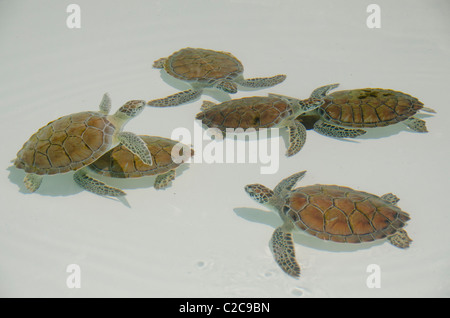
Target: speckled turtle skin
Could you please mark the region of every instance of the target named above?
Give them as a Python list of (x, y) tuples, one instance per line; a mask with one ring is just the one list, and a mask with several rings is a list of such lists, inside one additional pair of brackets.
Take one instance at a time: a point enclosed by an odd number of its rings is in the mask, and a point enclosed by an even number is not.
[[(411, 117), (423, 108), (424, 104), (416, 98), (404, 93), (387, 89), (371, 88), (359, 89), (336, 91), (324, 97), (325, 103), (316, 110), (326, 121), (342, 126), (363, 128), (361, 127), (381, 127), (397, 123)], [(302, 121), (301, 116), (298, 120)]]
[(170, 57), (169, 56), (164, 64), (165, 71), (170, 75), (176, 78), (186, 81), (191, 81), (208, 83), (212, 83), (219, 79), (227, 79), (232, 80), (243, 72), (244, 68), (240, 61), (230, 53), (196, 48), (185, 48), (174, 53)]
[(295, 189), (287, 195), (283, 209), (283, 213), (300, 229), (321, 239), (344, 243), (356, 243), (367, 242), (381, 239), (393, 234), (403, 227), (410, 218), (408, 214), (395, 205), (375, 195), (345, 187), (333, 185), (312, 185)]
[(244, 128), (242, 129), (254, 128), (257, 130), (261, 128), (268, 128), (277, 126), (285, 118), (293, 114), (293, 109), (289, 104), (280, 98), (268, 97), (245, 97), (247, 98), (236, 99), (224, 102), (203, 111), (195, 116), (197, 120), (201, 120), (203, 124), (210, 128), (217, 128), (224, 132), (229, 128)]
[[(144, 163), (135, 155), (122, 145), (117, 146), (106, 153), (88, 167), (90, 169), (101, 175), (117, 178), (137, 178), (146, 176), (159, 175), (175, 169), (185, 161), (178, 163), (173, 162), (171, 154), (173, 147), (180, 142), (157, 136), (149, 136), (141, 135), (142, 140), (146, 143), (149, 150), (152, 156), (153, 162), (151, 166)], [(187, 159), (195, 153), (191, 150), (190, 154), (185, 154), (182, 147), (179, 155)]]
[(25, 170), (25, 172), (40, 175), (49, 175), (77, 170), (95, 161), (108, 150), (112, 143), (112, 139), (116, 128), (106, 117), (105, 115), (98, 112), (87, 111), (65, 116), (51, 122), (44, 127), (40, 129), (26, 142), (18, 153), (14, 163), (16, 167)]

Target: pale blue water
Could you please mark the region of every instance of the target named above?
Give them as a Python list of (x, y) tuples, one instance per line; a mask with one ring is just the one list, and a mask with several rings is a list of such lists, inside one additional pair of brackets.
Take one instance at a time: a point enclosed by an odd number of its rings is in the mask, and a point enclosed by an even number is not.
[[(68, 3), (49, 1), (0, 2), (1, 130), (4, 142), (0, 160), (3, 164), (0, 233), (0, 296), (48, 296), (78, 297), (105, 296), (196, 297), (296, 297), (341, 296), (345, 297), (450, 296), (448, 273), (450, 267), (447, 201), (449, 185), (448, 101), (445, 94), (448, 84), (450, 45), (447, 1), (378, 1), (381, 11), (381, 29), (370, 29), (366, 26), (368, 1), (257, 1), (245, 0), (199, 1), (95, 1), (76, 1), (81, 9), (81, 29), (69, 29), (66, 24)], [(104, 92), (110, 92), (114, 111), (130, 99), (152, 99), (166, 96), (188, 87), (166, 77), (152, 67), (153, 61), (186, 46), (230, 51), (243, 62), (246, 78), (287, 73), (287, 81), (275, 87), (256, 91), (241, 91), (231, 96), (211, 90), (199, 100), (182, 106), (165, 109), (148, 108), (125, 128), (136, 133), (170, 137), (175, 128), (187, 128), (195, 138), (195, 117), (203, 100), (219, 101), (274, 92), (304, 99), (318, 86), (338, 82), (341, 89), (379, 87), (400, 90), (417, 97), (438, 114), (425, 118), (429, 134), (412, 133), (401, 125), (369, 133), (367, 137), (349, 141), (339, 141), (308, 131), (307, 142), (300, 153), (290, 158), (284, 157), (286, 132), (280, 129), (277, 174), (260, 174), (260, 163), (193, 163), (180, 174), (169, 189), (159, 192), (152, 187), (154, 178), (135, 180), (108, 180), (109, 184), (123, 188), (128, 194), (125, 202), (98, 197), (78, 188), (69, 174), (46, 178), (36, 194), (27, 194), (22, 184), (23, 172), (10, 167), (10, 161), (30, 135), (48, 122), (63, 115), (84, 110), (96, 110)], [(301, 234), (295, 234), (297, 258), (302, 268), (302, 278), (294, 280), (283, 273), (274, 262), (268, 240), (282, 220), (250, 199), (242, 189), (248, 183), (261, 183), (272, 188), (283, 178), (302, 170), (309, 171), (299, 185), (320, 183), (344, 185), (379, 195), (392, 191), (401, 199), (398, 205), (412, 216), (406, 230), (414, 241), (409, 250), (400, 250), (387, 243), (344, 245), (324, 242)], [(81, 289), (68, 289), (66, 268), (71, 264), (78, 264), (81, 271)], [(369, 288), (366, 284), (371, 263), (381, 268), (381, 288)]]

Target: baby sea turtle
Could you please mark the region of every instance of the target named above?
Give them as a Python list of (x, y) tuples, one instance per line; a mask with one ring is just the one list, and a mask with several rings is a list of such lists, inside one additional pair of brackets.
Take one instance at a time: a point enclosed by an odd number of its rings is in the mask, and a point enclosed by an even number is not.
[(398, 198), (390, 193), (379, 197), (375, 195), (340, 186), (319, 184), (292, 189), (298, 180), (305, 176), (306, 170), (295, 174), (283, 180), (272, 190), (260, 184), (246, 185), (245, 190), (256, 201), (278, 212), (284, 223), (274, 231), (272, 238), (272, 246), (275, 260), (286, 273), (297, 278), (300, 274), (300, 268), (295, 258), (294, 243), (291, 234), (293, 230), (298, 229), (324, 240), (329, 240), (344, 243), (362, 243), (387, 238), (391, 244), (400, 248), (407, 248), (412, 240), (408, 236), (406, 231), (402, 229), (410, 218), (408, 214), (397, 207)]
[[(119, 145), (110, 150), (93, 163), (88, 166), (88, 168), (102, 175), (115, 178), (136, 178), (157, 175), (154, 185), (155, 189), (161, 189), (166, 188), (175, 177), (176, 174), (175, 169), (190, 158), (193, 154), (193, 150), (182, 144), (177, 141), (161, 137), (140, 135), (139, 137), (146, 143), (147, 147), (151, 154), (153, 163), (151, 165), (145, 164), (142, 160), (123, 145)], [(177, 157), (172, 157), (172, 150), (176, 151), (175, 156)]]
[(425, 121), (414, 117), (418, 111), (423, 111), (435, 113), (432, 109), (424, 107), (422, 103), (416, 98), (401, 92), (387, 89), (373, 88), (367, 88), (363, 89), (359, 89), (336, 91), (324, 97), (324, 104), (320, 107), (302, 115), (298, 120), (304, 122), (309, 119), (311, 115), (317, 116), (313, 129), (317, 132), (326, 136), (341, 138), (351, 138), (359, 136), (367, 132), (359, 128), (379, 127), (386, 126), (400, 122), (417, 132), (427, 132)]
[(92, 163), (120, 142), (148, 164), (152, 165), (152, 158), (144, 141), (136, 135), (130, 132), (122, 132), (123, 126), (132, 118), (141, 113), (145, 106), (145, 101), (139, 100), (133, 100), (126, 103), (113, 115), (108, 115), (111, 107), (111, 101), (109, 95), (105, 93), (100, 105), (100, 111), (85, 111), (64, 116), (47, 124), (30, 137), (18, 153), (14, 163), (17, 168), (23, 169), (27, 173), (24, 179), (25, 186), (32, 192), (38, 189), (42, 181), (43, 176), (64, 173), (71, 171), (76, 171), (73, 177), (76, 183), (87, 190), (100, 195), (111, 196), (120, 196), (125, 194), (87, 175), (84, 167)]
[(336, 88), (339, 84), (332, 84), (317, 88), (312, 93), (309, 99), (301, 100), (281, 95), (270, 94), (266, 97), (249, 97), (227, 101), (216, 105), (216, 104), (205, 100), (202, 107), (203, 111), (196, 115), (196, 119), (201, 120), (204, 125), (210, 128), (217, 128), (225, 135), (227, 129), (252, 129), (273, 128), (287, 127), (289, 130), (289, 146), (286, 155), (291, 156), (300, 151), (304, 144), (306, 139), (306, 128), (296, 118), (302, 113), (318, 107), (323, 103), (323, 98), (329, 90)]
[(229, 93), (237, 93), (237, 84), (242, 86), (254, 88), (270, 87), (285, 81), (286, 75), (278, 75), (266, 78), (258, 78), (244, 79), (243, 74), (244, 68), (240, 61), (230, 53), (197, 48), (184, 48), (174, 53), (168, 57), (156, 60), (153, 65), (154, 68), (164, 69), (168, 75), (184, 81), (190, 84), (192, 88), (188, 90), (160, 99), (149, 101), (147, 105), (161, 107), (174, 106), (188, 102), (199, 97), (202, 93), (204, 88), (217, 88)]

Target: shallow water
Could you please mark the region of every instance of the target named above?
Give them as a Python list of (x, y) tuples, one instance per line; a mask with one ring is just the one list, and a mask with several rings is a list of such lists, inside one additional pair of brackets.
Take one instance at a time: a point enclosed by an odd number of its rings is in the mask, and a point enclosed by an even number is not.
[[(368, 1), (264, 1), (242, 0), (214, 1), (196, 0), (192, 1), (94, 1), (77, 1), (81, 9), (81, 29), (68, 29), (66, 2), (42, 1), (1, 2), (0, 7), (1, 129), (5, 142), (0, 157), (1, 169), (0, 276), (0, 295), (39, 297), (145, 296), (152, 297), (407, 297), (450, 296), (448, 273), (450, 266), (448, 192), (450, 188), (448, 102), (445, 96), (450, 68), (450, 23), (445, 15), (450, 7), (447, 1), (378, 1), (381, 11), (381, 29), (369, 29), (366, 24)], [(280, 129), (277, 174), (260, 174), (260, 163), (194, 163), (182, 169), (170, 188), (158, 191), (153, 188), (154, 177), (137, 180), (108, 180), (109, 184), (123, 188), (128, 194), (124, 200), (102, 198), (79, 189), (69, 174), (45, 178), (37, 193), (28, 194), (22, 184), (23, 172), (11, 167), (10, 161), (30, 135), (51, 120), (70, 113), (86, 110), (96, 110), (104, 92), (110, 92), (114, 111), (128, 100), (161, 98), (187, 87), (152, 68), (153, 61), (186, 46), (230, 51), (243, 62), (246, 78), (287, 73), (287, 81), (275, 87), (259, 90), (241, 90), (233, 97), (210, 89), (199, 101), (166, 109), (148, 108), (125, 129), (140, 134), (170, 137), (175, 128), (185, 127), (194, 135), (195, 117), (203, 100), (219, 101), (273, 92), (305, 99), (315, 87), (340, 82), (340, 89), (379, 87), (403, 91), (416, 97), (438, 113), (433, 116), (424, 116), (430, 133), (422, 134), (412, 132), (402, 125), (371, 131), (364, 137), (349, 141), (335, 140), (308, 130), (307, 142), (300, 153), (290, 158), (284, 157), (286, 132)], [(406, 229), (413, 240), (411, 248), (402, 251), (386, 242), (356, 245), (344, 245), (323, 241), (300, 234), (294, 236), (298, 261), (303, 269), (298, 281), (285, 275), (274, 262), (269, 246), (270, 237), (282, 219), (250, 199), (243, 189), (246, 184), (261, 183), (272, 188), (283, 178), (302, 170), (309, 171), (299, 185), (320, 183), (342, 185), (380, 195), (391, 191), (400, 198), (399, 206), (412, 216)], [(66, 270), (70, 264), (78, 264), (81, 271), (81, 288), (68, 288), (66, 281), (70, 274)], [(370, 264), (377, 264), (381, 270), (381, 288), (369, 288), (366, 283)]]

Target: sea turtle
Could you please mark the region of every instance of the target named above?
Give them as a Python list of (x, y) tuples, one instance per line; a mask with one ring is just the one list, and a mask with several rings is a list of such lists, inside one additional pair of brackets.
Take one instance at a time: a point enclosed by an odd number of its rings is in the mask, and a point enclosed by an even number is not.
[[(193, 150), (182, 144), (177, 141), (161, 137), (140, 135), (139, 137), (145, 142), (152, 156), (153, 165), (148, 165), (142, 162), (139, 157), (134, 154), (123, 145), (119, 145), (110, 150), (87, 167), (101, 175), (116, 178), (136, 178), (157, 175), (154, 186), (157, 189), (161, 189), (166, 188), (175, 177), (175, 169), (190, 158), (193, 154)], [(172, 153), (173, 149), (176, 152), (174, 157)]]
[(245, 191), (256, 201), (278, 212), (284, 223), (274, 231), (272, 238), (272, 247), (275, 260), (286, 273), (297, 278), (300, 274), (300, 268), (295, 257), (294, 244), (291, 232), (296, 229), (301, 230), (320, 239), (344, 243), (362, 243), (386, 238), (395, 246), (402, 248), (409, 247), (411, 240), (403, 228), (410, 217), (397, 206), (398, 198), (391, 193), (379, 197), (375, 195), (336, 185), (323, 185), (319, 184), (292, 189), (298, 181), (305, 175), (306, 171), (302, 171), (283, 180), (272, 190), (260, 184), (253, 184), (245, 186)]
[(174, 53), (168, 57), (156, 60), (153, 65), (154, 68), (163, 69), (171, 76), (189, 83), (192, 88), (165, 98), (149, 101), (147, 105), (161, 107), (174, 106), (182, 104), (197, 98), (202, 94), (204, 88), (208, 88), (212, 87), (220, 89), (228, 93), (237, 93), (237, 84), (242, 86), (254, 88), (270, 87), (285, 81), (286, 75), (278, 75), (266, 78), (258, 78), (244, 79), (243, 74), (244, 68), (240, 61), (235, 57), (231, 53), (197, 48), (184, 48)]
[(281, 95), (270, 94), (266, 97), (248, 97), (227, 101), (216, 105), (209, 101), (203, 102), (202, 111), (196, 115), (196, 119), (201, 120), (204, 125), (210, 128), (217, 128), (225, 135), (227, 129), (235, 129), (239, 128), (246, 129), (252, 128), (256, 130), (267, 128), (287, 127), (289, 130), (289, 146), (286, 155), (291, 156), (300, 151), (304, 144), (306, 139), (306, 128), (296, 118), (302, 113), (313, 109), (320, 106), (323, 102), (323, 98), (329, 90), (336, 88), (339, 84), (332, 84), (317, 88), (312, 93), (309, 99), (301, 100)]
[(359, 128), (380, 127), (385, 126), (401, 122), (416, 132), (427, 132), (425, 121), (414, 117), (418, 111), (424, 111), (434, 113), (436, 112), (429, 108), (423, 107), (423, 103), (416, 98), (401, 92), (387, 89), (373, 88), (365, 88), (363, 89), (358, 89), (337, 91), (325, 96), (323, 105), (309, 112), (303, 114), (297, 119), (301, 122), (305, 122), (316, 116), (315, 123), (313, 129), (317, 132), (326, 136), (341, 138), (351, 138), (359, 136), (366, 133), (366, 130)]
[(92, 111), (85, 111), (64, 116), (49, 123), (34, 133), (17, 154), (14, 164), (17, 168), (23, 169), (27, 173), (24, 179), (24, 183), (28, 190), (33, 192), (38, 189), (42, 181), (43, 176), (64, 173), (71, 171), (75, 171), (73, 178), (78, 185), (87, 190), (100, 195), (111, 196), (120, 196), (124, 193), (101, 182), (87, 175), (84, 167), (98, 159), (110, 149), (120, 143), (124, 145), (148, 164), (152, 164), (152, 158), (144, 141), (136, 135), (130, 132), (122, 132), (123, 126), (132, 118), (141, 113), (145, 106), (145, 101), (139, 100), (133, 100), (126, 103), (113, 115), (108, 115), (111, 107), (111, 101), (108, 94), (104, 94), (98, 112)]

